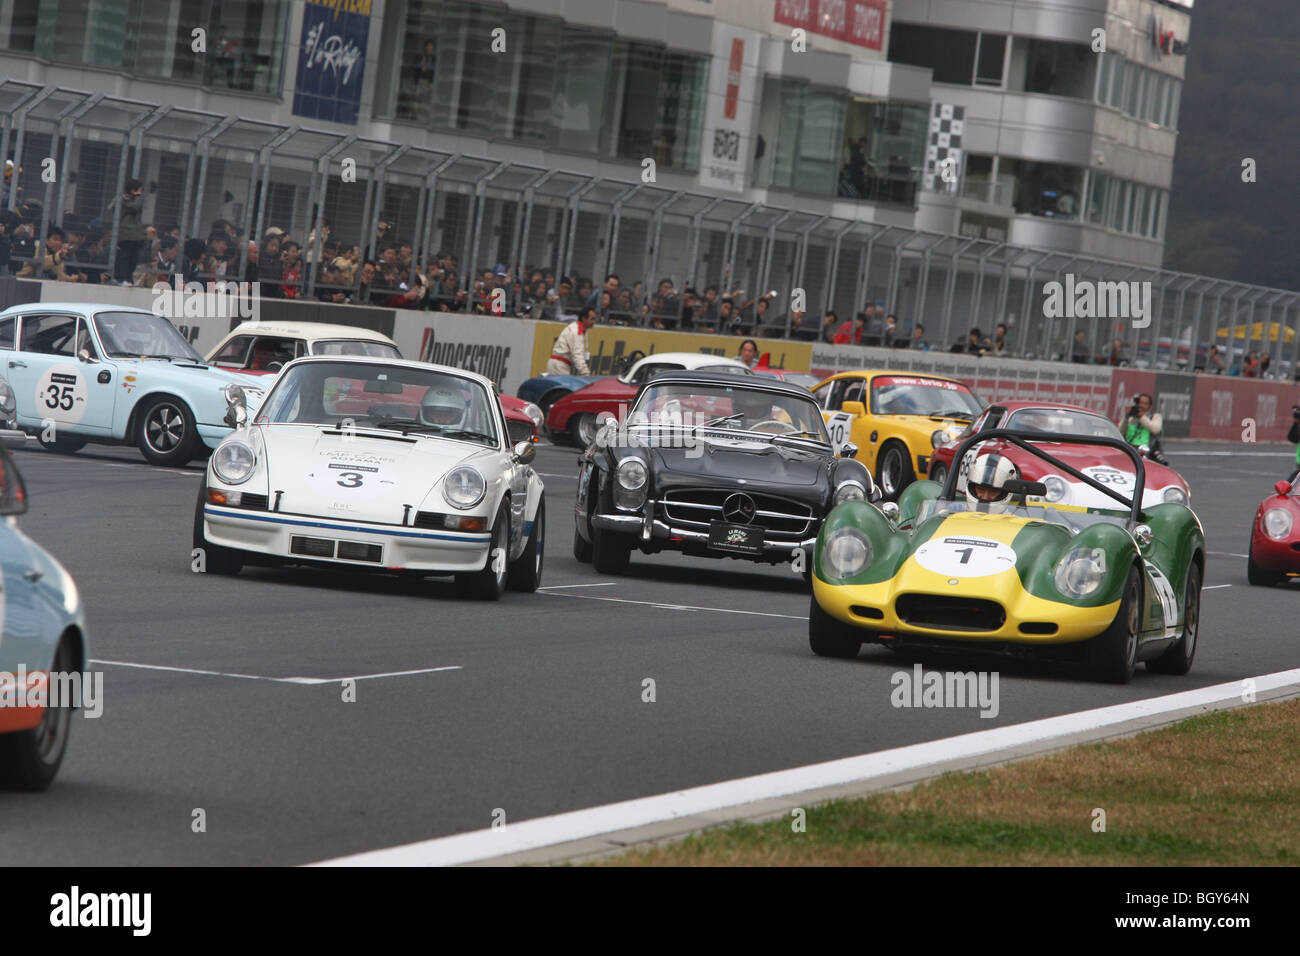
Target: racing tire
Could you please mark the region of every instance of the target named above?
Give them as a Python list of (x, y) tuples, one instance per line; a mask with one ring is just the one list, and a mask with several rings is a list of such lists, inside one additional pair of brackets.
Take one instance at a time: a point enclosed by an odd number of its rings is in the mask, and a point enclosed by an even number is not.
[(809, 647), (816, 656), (844, 659), (852, 659), (857, 657), (863, 642), (862, 635), (857, 629), (834, 618), (821, 609), (814, 594), (810, 601), (809, 626)]
[(885, 500), (895, 501), (904, 489), (916, 480), (915, 473), (907, 446), (892, 440), (884, 444), (877, 460), (877, 483)]
[(1190, 671), (1195, 654), (1199, 632), (1201, 584), (1202, 580), (1200, 567), (1194, 563), (1189, 568), (1184, 601), (1184, 624), (1183, 635), (1159, 657), (1146, 662), (1147, 671), (1182, 676)]
[(1135, 564), (1129, 571), (1119, 609), (1110, 626), (1101, 634), (1091, 639), (1087, 645), (1087, 666), (1090, 676), (1095, 680), (1109, 683), (1124, 684), (1129, 683), (1135, 668), (1142, 607), (1141, 573)]
[(1284, 580), (1285, 575), (1259, 566), (1253, 559), (1253, 541), (1248, 551), (1248, 583), (1253, 586), (1276, 586)]
[(629, 565), (633, 541), (627, 536), (597, 528), (592, 528), (592, 562), (594, 570), (601, 574), (620, 575), (625, 573)]
[(72, 437), (55, 438), (49, 441), (42, 439), (41, 433), (37, 433), (37, 439), (42, 448), (52, 452), (64, 454), (72, 454), (82, 449), (88, 442), (84, 439)]
[(940, 463), (932, 466), (929, 480), (943, 484), (946, 480), (948, 469), (944, 464)]
[(572, 442), (578, 449), (583, 450), (589, 447), (595, 439), (598, 428), (596, 417), (594, 413), (580, 413), (573, 416), (569, 423), (569, 436)]
[[(509, 571), (508, 562), (509, 538), (509, 509), (507, 504), (503, 503), (493, 527), (485, 566), (481, 571), (455, 575), (456, 586), (463, 596), (482, 601), (498, 601), (505, 592)], [(499, 549), (502, 553), (501, 560), (496, 560)]]
[(518, 559), (510, 564), (507, 585), (510, 590), (529, 593), (536, 591), (540, 584), (544, 560), (545, 502), (543, 497), (539, 502), (533, 525), (533, 531), (525, 548)]
[(171, 395), (161, 395), (149, 400), (135, 420), (135, 443), (149, 464), (164, 466), (184, 466), (196, 457), (201, 444), (194, 416), (185, 402)]
[[(67, 705), (55, 708), (46, 706), (39, 725), (31, 729), (0, 735), (0, 788), (33, 792), (45, 791), (55, 778), (64, 756), (69, 735), (73, 708)], [(69, 636), (65, 634), (57, 646), (51, 671), (55, 673), (68, 673), (77, 670)]]
[[(589, 535), (585, 540), (580, 533), (578, 523), (575, 519), (573, 542), (573, 557), (581, 563), (588, 564), (592, 563), (593, 555), (593, 547), (591, 542), (592, 530), (589, 517), (586, 521), (586, 529)], [(592, 501), (595, 497), (594, 480), (593, 485), (588, 494), (587, 512), (589, 516), (592, 505)]]
[[(243, 562), (241, 553), (234, 549), (212, 544), (207, 540), (204, 531), (204, 510), (206, 486), (200, 488), (195, 511), (193, 529), (193, 548), (203, 554), (203, 572), (221, 575), (237, 575), (242, 569)], [(192, 555), (192, 560), (198, 555)]]

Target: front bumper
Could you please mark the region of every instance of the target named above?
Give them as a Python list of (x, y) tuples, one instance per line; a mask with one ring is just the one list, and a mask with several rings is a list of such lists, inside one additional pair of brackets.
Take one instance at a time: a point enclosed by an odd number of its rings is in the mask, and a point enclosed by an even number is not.
[[(269, 512), (251, 512), (245, 509), (221, 507), (209, 503), (204, 506), (205, 537), (211, 544), (291, 561), (334, 564), (343, 567), (447, 574), (478, 571), (485, 568), (492, 534), (429, 530)], [(294, 552), (294, 538), (379, 546), (379, 560), (360, 560)]]
[(673, 526), (658, 518), (648, 521), (643, 516), (627, 514), (596, 514), (591, 517), (592, 526), (600, 529), (636, 537), (639, 546), (644, 548), (654, 542), (655, 550), (697, 551), (701, 549), (707, 550), (709, 556), (738, 558), (758, 561), (789, 560), (797, 550), (802, 550), (810, 559), (816, 540), (815, 535), (804, 540), (792, 541), (782, 540), (776, 541), (764, 540), (762, 554), (751, 554), (710, 547), (708, 533)]
[[(1088, 608), (1041, 599), (1019, 588), (981, 588), (978, 594), (961, 594), (955, 596), (990, 600), (1001, 606), (1006, 618), (998, 628), (983, 630), (968, 630), (957, 627), (923, 626), (900, 618), (898, 603), (900, 598), (907, 597), (913, 602), (939, 603), (951, 595), (939, 590), (897, 589), (893, 581), (864, 585), (838, 585), (828, 583), (813, 575), (813, 593), (818, 604), (826, 613), (842, 622), (883, 634), (976, 644), (1014, 643), (1028, 645), (1066, 644), (1090, 639), (1105, 631), (1118, 613), (1120, 601)], [(1034, 628), (1054, 624), (1052, 633), (1034, 633)]]
[(1251, 556), (1256, 565), (1267, 570), (1290, 573), (1300, 573), (1300, 538), (1292, 538), (1280, 541), (1269, 537), (1263, 533), (1257, 521), (1252, 537)]

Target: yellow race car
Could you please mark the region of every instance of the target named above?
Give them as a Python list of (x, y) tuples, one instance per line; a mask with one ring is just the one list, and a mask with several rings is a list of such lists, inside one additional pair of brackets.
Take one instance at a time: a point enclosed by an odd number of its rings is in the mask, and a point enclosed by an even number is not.
[(941, 376), (875, 369), (840, 372), (813, 387), (838, 455), (847, 443), (857, 447), (857, 457), (874, 475), (884, 497), (893, 501), (919, 475), (927, 475), (933, 450), (955, 440), (983, 409), (983, 403), (964, 382)]

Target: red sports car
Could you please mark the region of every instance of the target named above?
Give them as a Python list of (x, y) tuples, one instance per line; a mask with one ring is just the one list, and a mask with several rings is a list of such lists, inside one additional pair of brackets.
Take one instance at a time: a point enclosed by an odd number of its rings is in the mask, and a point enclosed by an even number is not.
[(1248, 556), (1248, 579), (1250, 584), (1265, 586), (1282, 583), (1291, 575), (1300, 575), (1300, 475), (1294, 482), (1280, 480), (1274, 486), (1275, 494), (1268, 497), (1260, 504), (1255, 516)]
[(750, 374), (750, 370), (737, 360), (720, 356), (700, 353), (658, 353), (648, 355), (638, 360), (622, 375), (602, 378), (564, 396), (552, 404), (546, 414), (546, 431), (553, 440), (566, 438), (580, 448), (585, 448), (594, 440), (601, 414), (607, 414), (623, 420), (642, 382), (658, 371), (683, 369), (742, 374)]
[[(956, 441), (936, 448), (930, 463), (929, 478), (943, 482), (951, 468), (955, 448), (967, 434), (998, 428), (1044, 433), (1044, 443), (1052, 442), (1051, 434), (1073, 434), (1122, 439), (1117, 426), (1096, 412), (1080, 407), (1048, 402), (1014, 401), (990, 404)], [(1022, 480), (1043, 482), (1048, 488), (1047, 503), (1112, 510), (1121, 507), (1115, 499), (1067, 474), (1053, 470), (1048, 463), (1005, 442), (990, 442), (973, 448), (958, 476), (957, 491), (965, 490), (964, 474), (974, 456), (996, 451), (1011, 460)], [(1131, 460), (1121, 452), (1100, 446), (1059, 444), (1046, 451), (1089, 477), (1123, 495), (1132, 495), (1135, 483)], [(1145, 466), (1144, 507), (1167, 502), (1188, 503), (1190, 494), (1187, 484), (1175, 470), (1147, 459)]]

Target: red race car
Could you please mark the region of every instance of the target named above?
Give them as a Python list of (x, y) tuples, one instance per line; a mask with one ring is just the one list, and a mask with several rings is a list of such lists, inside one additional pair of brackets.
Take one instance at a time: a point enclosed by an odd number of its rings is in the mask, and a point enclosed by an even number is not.
[(604, 412), (620, 420), (624, 419), (641, 383), (653, 374), (665, 370), (690, 370), (750, 374), (750, 370), (740, 361), (720, 356), (700, 353), (658, 353), (641, 357), (622, 375), (603, 378), (564, 396), (552, 404), (546, 414), (546, 431), (553, 440), (567, 439), (581, 448), (585, 448), (594, 440), (600, 417)]
[[(1073, 434), (1122, 439), (1117, 426), (1096, 412), (1080, 407), (1048, 402), (1015, 401), (990, 404), (956, 441), (936, 448), (930, 463), (929, 479), (943, 482), (951, 468), (955, 449), (968, 434), (999, 428), (1044, 433), (1043, 443), (1052, 443), (1051, 434)], [(1005, 442), (991, 442), (971, 449), (958, 476), (957, 491), (965, 491), (964, 477), (973, 457), (995, 451), (1011, 460), (1022, 480), (1043, 482), (1048, 488), (1047, 503), (1111, 510), (1121, 507), (1115, 499), (1063, 472), (1055, 471), (1048, 463)], [(1101, 446), (1060, 444), (1044, 450), (1082, 473), (1122, 495), (1132, 495), (1136, 481), (1130, 459), (1121, 452)], [(1169, 502), (1188, 504), (1190, 493), (1186, 482), (1172, 469), (1148, 459), (1145, 463), (1144, 507)]]
[(1254, 520), (1248, 558), (1248, 580), (1251, 585), (1267, 586), (1279, 584), (1287, 580), (1289, 575), (1300, 575), (1300, 475), (1295, 481), (1279, 480), (1274, 486), (1275, 494), (1265, 498), (1258, 508)]

